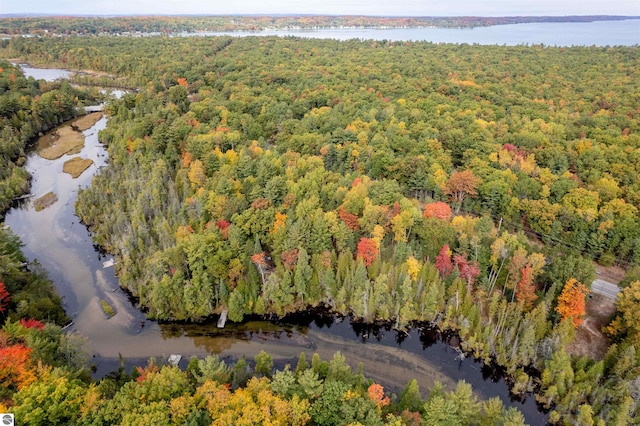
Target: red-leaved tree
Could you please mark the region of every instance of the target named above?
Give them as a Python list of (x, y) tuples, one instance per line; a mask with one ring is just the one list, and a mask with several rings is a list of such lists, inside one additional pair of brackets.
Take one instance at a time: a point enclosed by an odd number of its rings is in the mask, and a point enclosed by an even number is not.
[(220, 232), (225, 240), (228, 236), (228, 229), (231, 223), (226, 220), (222, 219), (216, 221), (216, 226), (220, 231)]
[(459, 272), (460, 277), (467, 282), (467, 290), (468, 294), (471, 294), (476, 279), (480, 273), (479, 267), (477, 261), (469, 262), (466, 258), (466, 254), (461, 255), (454, 255), (454, 263)]
[(535, 287), (533, 283), (533, 276), (531, 266), (528, 262), (521, 270), (521, 278), (517, 285), (516, 295), (517, 301), (523, 303), (524, 309), (530, 309), (537, 298), (537, 296), (535, 293)]
[(376, 244), (374, 240), (369, 238), (362, 238), (358, 244), (357, 249), (357, 257), (361, 258), (366, 266), (370, 266), (376, 258), (378, 253), (378, 249)]
[(45, 324), (40, 321), (30, 318), (26, 321), (24, 318), (20, 320), (20, 323), (23, 327), (28, 328), (33, 328), (41, 330), (45, 328)]
[(439, 253), (436, 258), (435, 266), (440, 273), (441, 277), (445, 277), (449, 275), (453, 270), (453, 265), (451, 261), (451, 252), (449, 247), (446, 243), (441, 249)]
[(4, 283), (0, 281), (0, 313), (2, 313), (7, 309), (9, 302), (11, 298), (10, 294), (6, 288)]
[(354, 214), (350, 213), (346, 211), (342, 208), (340, 208), (338, 212), (338, 214), (341, 220), (351, 229), (355, 231), (359, 228), (358, 220), (358, 216)]

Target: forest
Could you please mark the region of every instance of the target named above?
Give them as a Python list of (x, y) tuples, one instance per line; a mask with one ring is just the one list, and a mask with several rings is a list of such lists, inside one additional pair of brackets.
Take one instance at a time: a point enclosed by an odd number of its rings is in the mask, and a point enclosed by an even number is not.
[[(174, 366), (158, 364), (152, 358), (146, 367), (135, 367), (129, 374), (122, 367), (99, 380), (92, 380), (87, 347), (84, 337), (63, 331), (70, 318), (63, 312), (61, 300), (42, 267), (36, 262), (29, 263), (20, 250), (21, 241), (3, 226), (0, 230), (0, 387), (0, 412), (12, 412), (22, 424), (39, 425), (62, 424), (76, 425), (101, 424), (185, 424), (196, 425), (223, 424), (244, 425), (267, 424), (334, 424), (360, 422), (366, 424), (420, 424), (421, 418), (428, 422), (465, 423), (470, 416), (488, 425), (503, 421), (515, 425), (525, 424), (522, 414), (514, 408), (506, 408), (498, 398), (479, 401), (468, 384), (461, 382), (450, 392), (438, 385), (424, 401), (415, 380), (408, 383), (399, 395), (391, 394), (362, 374), (362, 366), (354, 373), (339, 352), (330, 362), (322, 361), (316, 353), (309, 363), (302, 352), (294, 370), (288, 365), (278, 370), (270, 356), (263, 352), (250, 361), (242, 359), (231, 365), (213, 355), (203, 359), (191, 358), (185, 373)], [(86, 92), (74, 89), (67, 83), (62, 84), (64, 93), (74, 95), (71, 101), (57, 93), (60, 85), (25, 78), (19, 67), (2, 62), (3, 90), (2, 94), (3, 168), (27, 175), (22, 166), (34, 131), (44, 131), (77, 114), (81, 98), (92, 98)], [(0, 194), (0, 206), (9, 206), (18, 193), (5, 191)], [(54, 102), (66, 99), (64, 112), (54, 107), (59, 104), (41, 104), (43, 97)]]
[[(449, 45), (428, 43), (252, 37), (134, 38), (15, 38), (3, 44), (0, 55), (40, 64), (101, 71), (139, 88), (108, 105), (109, 124), (99, 137), (108, 146), (110, 163), (79, 196), (76, 211), (94, 233), (95, 242), (117, 257), (119, 281), (155, 319), (200, 321), (227, 309), (233, 322), (249, 314), (286, 314), (319, 305), (366, 322), (385, 321), (400, 329), (425, 321), (460, 334), (463, 349), (479, 359), (502, 366), (510, 375), (513, 394), (533, 393), (553, 424), (637, 424), (640, 389), (640, 361), (635, 348), (640, 342), (640, 325), (634, 314), (640, 300), (640, 277), (632, 275), (640, 262), (640, 101), (640, 55), (637, 47), (578, 47), (568, 48)], [(590, 284), (595, 277), (594, 259), (602, 265), (620, 265), (631, 271), (616, 304), (618, 311), (608, 330), (613, 343), (603, 360), (572, 356), (566, 350), (584, 315)], [(300, 401), (301, 390), (279, 392), (276, 377), (294, 384), (301, 373), (278, 372), (270, 382), (259, 374), (239, 393), (233, 384), (221, 398), (257, 398), (262, 389)], [(430, 418), (432, 395), (442, 407), (455, 395), (436, 389), (412, 410), (418, 417), (395, 419), (402, 424), (455, 424)], [(364, 398), (367, 384), (352, 377), (332, 386), (312, 367), (325, 390), (346, 400)], [(163, 399), (181, 398), (172, 409), (198, 401), (213, 410), (208, 398), (224, 380), (204, 391), (195, 381)], [(172, 384), (195, 379), (166, 367), (148, 375)], [(141, 392), (139, 379), (111, 393)], [(314, 408), (324, 396), (314, 401), (309, 420), (315, 424), (335, 424), (313, 416)], [(83, 83), (108, 77), (83, 77)], [(152, 416), (150, 405), (140, 411)]]

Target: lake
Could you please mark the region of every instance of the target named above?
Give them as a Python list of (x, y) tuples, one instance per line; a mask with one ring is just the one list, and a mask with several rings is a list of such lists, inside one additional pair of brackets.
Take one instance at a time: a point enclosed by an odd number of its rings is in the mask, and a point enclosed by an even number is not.
[(437, 43), (460, 43), (487, 45), (533, 45), (542, 44), (552, 46), (627, 46), (640, 45), (640, 19), (629, 19), (631, 20), (564, 23), (536, 23), (501, 25), (471, 28), (390, 28), (381, 29), (371, 28), (366, 29), (356, 28), (333, 28), (310, 30), (269, 30), (253, 32), (214, 32), (182, 34), (179, 36), (212, 36), (227, 35), (240, 37), (247, 36), (289, 36), (343, 40), (354, 39), (365, 39), (399, 41), (427, 41)]

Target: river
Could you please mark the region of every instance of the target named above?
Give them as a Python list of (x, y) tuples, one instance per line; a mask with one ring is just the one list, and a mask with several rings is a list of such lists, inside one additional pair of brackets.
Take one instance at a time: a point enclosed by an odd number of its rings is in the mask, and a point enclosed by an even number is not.
[[(85, 131), (85, 145), (79, 156), (92, 159), (95, 163), (76, 179), (62, 172), (62, 164), (71, 157), (65, 156), (55, 160), (45, 160), (35, 152), (29, 153), (25, 167), (33, 177), (31, 193), (35, 199), (53, 190), (59, 200), (46, 209), (36, 212), (29, 200), (7, 212), (5, 223), (24, 241), (23, 251), (29, 260), (38, 260), (48, 273), (63, 299), (64, 308), (73, 319), (73, 325), (68, 329), (84, 336), (97, 369), (96, 378), (116, 368), (120, 354), (126, 359), (128, 366), (143, 363), (151, 356), (163, 361), (171, 354), (182, 354), (181, 366), (186, 366), (189, 357), (215, 354), (228, 359), (237, 359), (243, 355), (250, 359), (262, 350), (270, 353), (279, 367), (290, 361), (293, 366), (302, 350), (309, 359), (315, 351), (324, 359), (330, 359), (336, 351), (341, 351), (353, 369), (362, 362), (365, 374), (397, 394), (410, 379), (417, 379), (425, 398), (436, 380), (453, 389), (457, 381), (463, 379), (472, 385), (479, 398), (500, 397), (506, 405), (520, 408), (529, 424), (544, 424), (547, 416), (539, 412), (531, 395), (523, 401), (511, 400), (507, 386), (498, 371), (467, 358), (462, 361), (456, 348), (458, 339), (447, 337), (428, 328), (410, 330), (408, 334), (387, 328), (355, 323), (330, 316), (304, 314), (273, 321), (249, 320), (241, 324), (228, 323), (224, 329), (218, 329), (215, 324), (161, 324), (146, 319), (120, 287), (113, 268), (102, 268), (106, 258), (93, 246), (90, 233), (75, 215), (74, 206), (78, 189), (89, 185), (94, 174), (107, 164), (107, 151), (98, 139), (98, 131), (107, 125), (107, 119), (103, 117), (91, 128)], [(104, 298), (116, 309), (116, 316), (107, 318), (99, 305)], [(31, 68), (22, 67), (29, 76)], [(60, 77), (50, 70), (53, 79)]]

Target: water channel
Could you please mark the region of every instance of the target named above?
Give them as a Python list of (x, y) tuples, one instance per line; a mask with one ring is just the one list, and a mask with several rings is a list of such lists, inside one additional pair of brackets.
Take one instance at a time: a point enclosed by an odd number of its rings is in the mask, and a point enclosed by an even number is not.
[[(30, 200), (7, 212), (5, 223), (24, 241), (23, 251), (29, 260), (37, 260), (48, 272), (63, 299), (64, 307), (73, 320), (73, 325), (67, 329), (85, 336), (99, 377), (114, 369), (121, 354), (129, 364), (144, 364), (150, 356), (162, 361), (170, 354), (182, 354), (184, 366), (188, 357), (215, 354), (227, 359), (237, 359), (244, 354), (249, 360), (262, 350), (269, 352), (280, 367), (289, 361), (293, 366), (301, 351), (305, 352), (308, 359), (316, 352), (324, 359), (330, 360), (336, 351), (341, 351), (353, 369), (362, 362), (365, 374), (394, 392), (399, 392), (410, 379), (417, 379), (425, 398), (436, 380), (453, 389), (457, 381), (463, 379), (471, 384), (480, 399), (499, 396), (505, 404), (520, 408), (529, 424), (545, 424), (546, 416), (539, 412), (531, 395), (524, 401), (511, 400), (507, 385), (497, 371), (471, 359), (460, 359), (455, 337), (449, 338), (428, 328), (411, 330), (408, 334), (387, 328), (361, 324), (324, 315), (302, 314), (280, 320), (268, 321), (257, 319), (238, 324), (228, 323), (224, 329), (218, 329), (215, 324), (162, 324), (147, 320), (120, 288), (113, 268), (103, 268), (103, 262), (111, 256), (104, 256), (93, 246), (90, 233), (75, 215), (74, 204), (79, 188), (89, 185), (94, 174), (107, 163), (107, 152), (98, 139), (98, 131), (107, 125), (107, 119), (103, 116), (94, 126), (84, 132), (86, 144), (78, 156), (92, 159), (94, 164), (76, 179), (62, 172), (63, 163), (69, 159), (67, 155), (55, 160), (42, 159), (35, 151), (29, 154), (25, 167), (33, 177), (31, 192), (34, 199), (53, 190), (59, 200), (46, 209), (36, 212)], [(116, 310), (116, 316), (107, 319), (100, 306), (101, 299), (107, 300)], [(22, 69), (30, 76), (28, 66)]]

